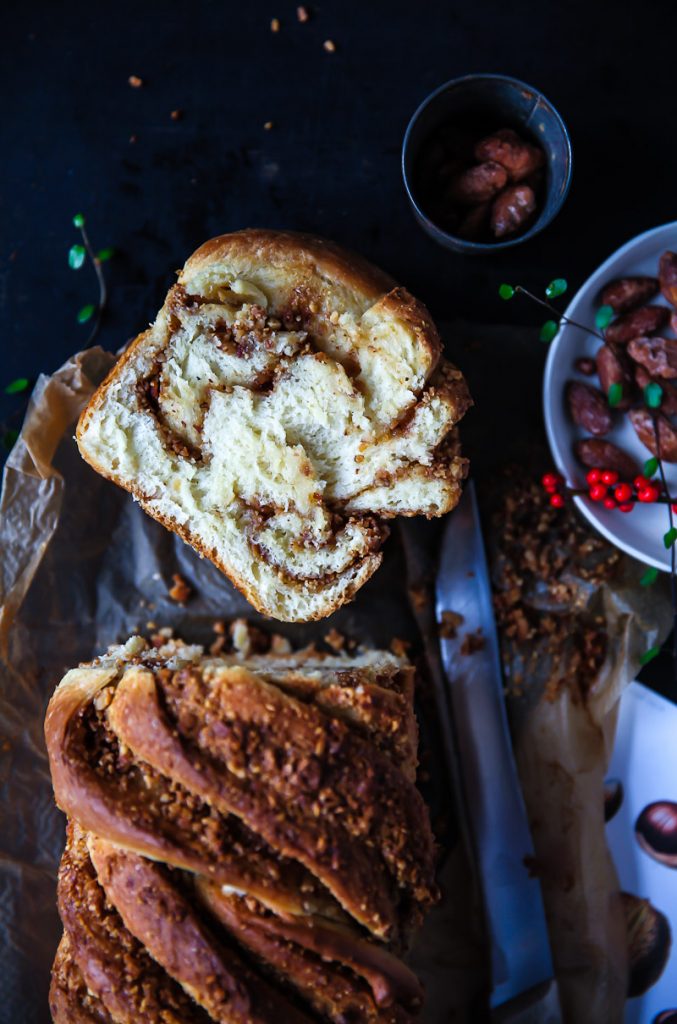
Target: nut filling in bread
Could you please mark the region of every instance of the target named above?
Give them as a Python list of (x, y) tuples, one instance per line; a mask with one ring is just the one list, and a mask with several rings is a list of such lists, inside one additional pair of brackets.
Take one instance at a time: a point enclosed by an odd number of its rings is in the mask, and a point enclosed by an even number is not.
[[(54, 963), (50, 1001), (54, 1020), (99, 1024), (182, 1022), (236, 1024), (316, 1021), (399, 1024), (412, 1021), (423, 999), (419, 982), (399, 957), (437, 893), (434, 877), (434, 847), (427, 812), (413, 781), (416, 762), (416, 729), (412, 711), (413, 669), (405, 660), (383, 652), (333, 656), (310, 650), (287, 654), (203, 656), (202, 649), (171, 641), (159, 650), (136, 637), (96, 661), (66, 674), (49, 704), (45, 731), (56, 800), (69, 817), (68, 840), (59, 875), (59, 908), (65, 932)], [(398, 743), (385, 743), (385, 732), (402, 731)]]
[(466, 469), (454, 428), (471, 403), (461, 372), (442, 359), (438, 334), (424, 306), (379, 271), (329, 244), (301, 235), (246, 230), (209, 241), (188, 261), (152, 327), (135, 340), (94, 396), (77, 425), (80, 453), (100, 472), (132, 492), (144, 508), (225, 571), (259, 610), (284, 621), (325, 617), (350, 598), (380, 564), (387, 519), (400, 515), (438, 516), (456, 506)]

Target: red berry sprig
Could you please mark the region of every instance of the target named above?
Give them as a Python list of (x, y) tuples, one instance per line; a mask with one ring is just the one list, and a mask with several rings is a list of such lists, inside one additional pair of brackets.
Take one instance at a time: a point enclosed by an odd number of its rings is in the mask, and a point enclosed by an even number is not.
[(550, 496), (549, 502), (552, 507), (557, 508), (562, 508), (565, 504), (565, 500), (564, 496), (561, 492), (561, 488), (564, 487), (565, 482), (563, 477), (559, 474), (554, 472), (549, 472), (542, 475), (541, 482), (545, 490)]
[[(550, 496), (549, 504), (555, 508), (562, 508), (565, 504), (565, 494), (585, 496), (609, 510), (617, 509), (624, 513), (631, 512), (637, 504), (668, 503), (669, 499), (662, 491), (657, 482), (639, 474), (632, 482), (620, 481), (618, 471), (595, 467), (586, 472), (587, 489), (568, 487), (560, 474), (553, 472), (545, 473), (541, 479), (542, 486)], [(671, 505), (673, 512), (677, 513), (677, 502)]]

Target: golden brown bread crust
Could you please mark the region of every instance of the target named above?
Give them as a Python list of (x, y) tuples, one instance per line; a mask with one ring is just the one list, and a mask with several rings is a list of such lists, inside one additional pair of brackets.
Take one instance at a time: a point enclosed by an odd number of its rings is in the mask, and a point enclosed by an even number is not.
[[(206, 894), (207, 904), (239, 943), (257, 958), (264, 969), (294, 987), (322, 1017), (338, 1024), (356, 1019), (365, 1024), (410, 1024), (412, 1017), (393, 997), (378, 1002), (358, 971), (344, 969), (341, 956), (336, 956), (336, 945), (322, 944), (322, 936), (315, 934), (312, 926), (288, 926), (278, 919), (274, 921), (264, 918), (250, 902), (238, 897), (225, 896), (212, 886), (211, 898)], [(287, 926), (295, 937), (304, 940), (299, 942), (288, 939)], [(386, 988), (383, 977), (379, 975), (380, 993)], [(349, 957), (348, 967), (355, 968), (355, 962)], [(324, 952), (318, 956), (313, 943)]]
[(272, 989), (260, 975), (252, 971), (234, 951), (220, 944), (207, 925), (200, 920), (192, 905), (174, 884), (164, 868), (143, 858), (120, 849), (102, 839), (89, 837), (88, 848), (99, 882), (127, 928), (165, 971), (219, 1024), (267, 1024), (271, 1021), (283, 1020), (292, 1024), (309, 1024), (309, 1018), (290, 1004), (279, 991)]
[(87, 851), (85, 833), (71, 822), (68, 831), (68, 840), (59, 871), (58, 888), (59, 911), (73, 956), (88, 988), (102, 1003), (117, 1024), (208, 1024), (209, 1018), (151, 958), (140, 943), (128, 932), (115, 908), (107, 901), (97, 879)]
[[(333, 242), (307, 233), (249, 228), (232, 233), (217, 236), (200, 246), (188, 260), (180, 277), (181, 281), (190, 280), (197, 273), (218, 262), (228, 262), (240, 256), (262, 264), (276, 266), (282, 261), (297, 262), (309, 272), (317, 270), (329, 281), (337, 281), (373, 300), (396, 286), (393, 279), (361, 256)], [(433, 337), (438, 336), (432, 324)]]
[(376, 1007), (391, 1007), (398, 1004), (410, 1010), (417, 1010), (422, 1003), (423, 993), (420, 983), (414, 974), (403, 962), (383, 948), (358, 936), (350, 928), (318, 918), (285, 918), (271, 914), (261, 905), (250, 899), (224, 893), (221, 888), (203, 878), (197, 878), (196, 889), (200, 897), (215, 916), (249, 948), (254, 948), (255, 934), (268, 936), (285, 946), (295, 946), (311, 958), (318, 957), (326, 963), (333, 963), (348, 968), (367, 983)]
[[(75, 670), (66, 677), (48, 706), (45, 734), (55, 795), (58, 805), (84, 828), (136, 852), (191, 871), (203, 873), (221, 882), (256, 893), (258, 898), (283, 910), (301, 912), (325, 898), (317, 895), (312, 877), (300, 866), (273, 853), (259, 838), (235, 818), (206, 813), (189, 790), (171, 784), (146, 764), (137, 764), (120, 752), (117, 738), (105, 727), (104, 708), (98, 713), (92, 703), (101, 692), (109, 701), (113, 696), (104, 689), (111, 680), (111, 670)], [(197, 818), (201, 823), (200, 831), (194, 830), (192, 822)]]
[(359, 732), (370, 739), (377, 747), (393, 761), (410, 781), (414, 782), (416, 777), (418, 732), (412, 705), (405, 695), (366, 680), (360, 680), (357, 686), (351, 685), (344, 678), (321, 686), (316, 679), (299, 672), (291, 671), (287, 673), (267, 673), (266, 678), (276, 686), (300, 700), (310, 700), (319, 708), (350, 723)]
[[(365, 842), (380, 855), (393, 883), (421, 907), (433, 901), (435, 890), (432, 842), (424, 843), (428, 827), (427, 813), (419, 792), (377, 748), (342, 721), (326, 715), (319, 708), (298, 702), (244, 668), (218, 669), (208, 674), (195, 668), (182, 669), (161, 681), (165, 701), (179, 723), (183, 709), (199, 720), (200, 712), (205, 717), (196, 730), (186, 730), (198, 747), (233, 773), (261, 779), (270, 799), (273, 793), (296, 812), (321, 822), (328, 851), (340, 833), (348, 837), (356, 847)], [(411, 836), (420, 837), (415, 852), (411, 845)], [(276, 764), (285, 764), (284, 772), (273, 771)], [(353, 860), (348, 852), (343, 869)]]
[[(422, 909), (434, 899), (435, 890), (432, 842), (425, 843), (428, 827), (427, 813), (417, 790), (380, 750), (345, 723), (289, 696), (242, 667), (201, 671), (195, 667), (157, 674), (156, 679), (174, 728), (191, 747), (194, 764), (203, 756), (217, 766), (222, 788), (228, 776), (230, 799), (237, 799), (235, 780), (245, 779), (248, 793), (260, 793), (260, 809), (251, 816), (232, 805), (232, 812), (241, 814), (248, 825), (288, 856), (295, 857), (326, 885), (348, 911), (378, 935), (392, 935), (399, 898)], [(127, 673), (112, 702), (110, 714), (115, 730), (133, 750), (135, 743), (144, 744), (143, 757), (152, 763), (158, 749), (154, 739), (148, 739), (150, 725), (158, 720), (151, 717), (131, 735), (120, 729), (116, 706), (129, 685), (126, 706), (132, 722), (153, 680), (136, 672)], [(284, 818), (288, 847), (280, 835), (271, 831), (286, 806)], [(415, 850), (410, 842), (413, 835), (422, 837)], [(285, 764), (284, 772), (274, 771), (275, 764)]]
[[(433, 844), (425, 809), (393, 747), (377, 742), (379, 731), (411, 710), (413, 675), (404, 662), (380, 651), (351, 659), (306, 652), (261, 656), (236, 664), (225, 658), (201, 658), (200, 649), (171, 643), (158, 651), (136, 638), (90, 667), (68, 672), (49, 705), (46, 733), (57, 798), (79, 821), (71, 821), (59, 878), (59, 908), (71, 953), (62, 949), (55, 962), (52, 986), (55, 1019), (86, 1024), (207, 1024), (273, 1024), (324, 1019), (335, 1024), (411, 1024), (422, 995), (415, 977), (381, 941), (389, 938), (398, 950), (435, 894), (432, 866)], [(415, 737), (407, 736), (401, 747), (415, 760)], [(232, 887), (232, 863), (240, 864), (239, 886)], [(95, 822), (96, 832), (86, 832), (81, 824)], [(356, 701), (366, 693), (383, 701)]]
[(54, 1024), (115, 1024), (114, 1020), (99, 999), (88, 991), (85, 981), (73, 957), (68, 935), (64, 933), (58, 947), (53, 966), (49, 997), (50, 1010)]

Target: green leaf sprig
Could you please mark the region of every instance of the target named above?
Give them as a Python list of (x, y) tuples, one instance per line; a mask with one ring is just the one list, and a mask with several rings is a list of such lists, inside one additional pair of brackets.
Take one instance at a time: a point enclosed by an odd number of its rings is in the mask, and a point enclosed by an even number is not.
[(623, 387), (621, 383), (615, 382), (610, 385), (607, 396), (608, 403), (611, 408), (617, 408), (623, 398)]
[(76, 314), (77, 323), (84, 324), (94, 319), (93, 327), (87, 340), (87, 346), (91, 345), (99, 330), (102, 318), (107, 302), (107, 287), (101, 264), (111, 259), (114, 255), (114, 249), (110, 247), (102, 249), (95, 253), (91, 245), (86, 228), (86, 222), (83, 214), (79, 213), (73, 217), (73, 226), (80, 231), (82, 242), (73, 244), (68, 251), (68, 264), (71, 269), (78, 270), (82, 268), (88, 258), (91, 263), (96, 275), (99, 291), (98, 302), (85, 304)]
[(559, 329), (558, 323), (554, 320), (547, 320), (542, 326), (540, 331), (539, 340), (545, 343), (548, 343), (552, 341), (556, 335)]
[[(556, 335), (562, 323), (567, 323), (589, 332), (590, 328), (576, 321), (562, 313), (548, 300), (560, 297), (568, 291), (568, 281), (563, 278), (554, 278), (545, 288), (546, 300), (542, 299), (520, 285), (500, 284), (498, 290), (499, 297), (505, 301), (511, 300), (515, 295), (522, 294), (549, 311), (553, 317), (543, 323), (539, 333), (539, 340), (546, 343), (550, 343)], [(603, 340), (605, 340), (602, 334), (596, 331), (591, 331)], [(606, 309), (611, 307), (601, 307)]]
[(598, 308), (595, 315), (595, 325), (598, 331), (604, 331), (609, 326), (614, 314), (613, 308), (608, 305), (603, 305)]
[(546, 297), (550, 299), (556, 298), (566, 293), (568, 288), (568, 284), (566, 280), (562, 278), (557, 278), (550, 282), (547, 286), (545, 290)]
[(660, 648), (657, 646), (653, 646), (650, 648), (640, 656), (640, 665), (644, 666), (657, 657), (660, 652)]

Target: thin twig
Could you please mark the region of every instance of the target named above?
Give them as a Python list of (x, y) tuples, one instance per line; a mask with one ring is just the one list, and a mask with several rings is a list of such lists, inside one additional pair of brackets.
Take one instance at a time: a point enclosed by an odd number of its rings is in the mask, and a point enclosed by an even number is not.
[(93, 250), (84, 223), (79, 228), (87, 254), (93, 265), (97, 278), (99, 289), (99, 297), (96, 314), (96, 319), (87, 341), (87, 346), (90, 346), (98, 333), (101, 323), (102, 316), (107, 303), (107, 289), (105, 279), (102, 271), (100, 262)]
[(607, 343), (604, 335), (599, 332), (568, 317), (560, 312), (555, 306), (535, 295), (520, 285), (516, 285), (514, 290), (525, 295), (533, 301), (545, 308), (557, 318), (559, 322), (568, 323), (580, 329), (597, 337), (604, 343)]

